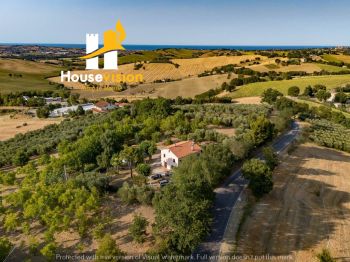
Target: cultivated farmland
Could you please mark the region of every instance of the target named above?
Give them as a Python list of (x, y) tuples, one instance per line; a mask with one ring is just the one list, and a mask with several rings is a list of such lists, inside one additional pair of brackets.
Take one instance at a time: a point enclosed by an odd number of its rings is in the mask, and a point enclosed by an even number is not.
[[(215, 67), (231, 64), (240, 64), (241, 61), (252, 60), (258, 57), (263, 60), (268, 58), (255, 55), (244, 55), (240, 56), (226, 56), (208, 57), (184, 59), (172, 59), (173, 64), (169, 63), (143, 63), (141, 68), (135, 71), (134, 64), (127, 64), (119, 66), (118, 73), (127, 74), (142, 74), (145, 83), (151, 83), (156, 80), (163, 80), (168, 79), (177, 80), (195, 76), (207, 70), (211, 70)], [(83, 89), (87, 88), (82, 83), (66, 83), (64, 84), (75, 89)], [(73, 72), (79, 74), (82, 73), (106, 73), (106, 70), (90, 70), (88, 71), (75, 71)], [(54, 77), (50, 79), (55, 82), (59, 82), (61, 77)], [(104, 84), (112, 84), (110, 82)], [(116, 71), (109, 71), (114, 73)], [(179, 65), (177, 68), (176, 64)]]
[(350, 181), (349, 177), (350, 159), (350, 154), (309, 144), (304, 144), (283, 160), (274, 173), (274, 188), (272, 192), (257, 202), (243, 225), (237, 249), (238, 254), (260, 255), (267, 254), (271, 256), (290, 255), (294, 257), (293, 261), (301, 262), (308, 261), (318, 261), (315, 256), (324, 248), (328, 248), (333, 256), (339, 258), (350, 258), (350, 252)]
[(17, 114), (13, 116), (8, 115), (4, 115), (0, 116), (0, 142), (11, 138), (18, 134), (40, 129), (48, 125), (58, 123), (62, 121), (62, 119), (41, 119), (23, 115), (21, 114)]

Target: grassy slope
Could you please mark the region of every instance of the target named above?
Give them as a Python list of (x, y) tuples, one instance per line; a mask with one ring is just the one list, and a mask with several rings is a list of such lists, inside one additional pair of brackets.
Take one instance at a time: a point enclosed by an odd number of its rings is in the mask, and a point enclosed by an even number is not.
[[(318, 107), (323, 105), (322, 103), (308, 100), (301, 99), (295, 98), (291, 98), (294, 100), (298, 102), (305, 103), (309, 105), (311, 107)], [(340, 112), (344, 114), (347, 118), (350, 118), (350, 113), (345, 112), (335, 108), (332, 108), (332, 111), (336, 112)]]
[[(38, 90), (48, 90), (53, 89), (54, 85), (50, 85), (46, 77), (59, 74), (60, 68), (50, 65), (48, 65), (36, 62), (32, 62), (20, 60), (11, 60), (7, 62), (6, 60), (1, 60), (0, 67), (0, 93), (7, 93), (19, 91)], [(21, 74), (23, 77), (10, 77), (9, 74)]]
[(334, 55), (326, 54), (327, 55), (322, 55), (322, 58), (327, 61), (330, 62), (341, 62), (341, 61), (337, 59)]
[(337, 72), (341, 71), (348, 70), (347, 68), (344, 68), (336, 66), (323, 64), (317, 64), (317, 66), (323, 70), (330, 72)]
[(311, 85), (322, 84), (327, 86), (327, 88), (333, 88), (341, 85), (350, 83), (350, 75), (332, 75), (330, 76), (319, 76), (298, 78), (290, 80), (274, 81), (262, 82), (254, 83), (242, 86), (237, 90), (231, 93), (231, 96), (234, 98), (256, 96), (260, 96), (263, 92), (265, 90), (269, 88), (273, 88), (278, 90), (286, 95), (289, 87), (296, 86), (300, 87), (302, 93), (306, 86)]
[(332, 55), (326, 54), (328, 55), (324, 55), (321, 57), (327, 61), (332, 62), (339, 62), (350, 63), (350, 56), (348, 55)]

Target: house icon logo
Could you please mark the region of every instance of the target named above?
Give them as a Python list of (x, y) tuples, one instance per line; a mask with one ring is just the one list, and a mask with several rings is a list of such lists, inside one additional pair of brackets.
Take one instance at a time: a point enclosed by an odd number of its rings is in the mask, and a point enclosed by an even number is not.
[(86, 60), (86, 69), (99, 69), (98, 56), (104, 54), (104, 69), (113, 69), (118, 70), (118, 50), (125, 50), (121, 43), (126, 38), (126, 34), (124, 29), (122, 25), (118, 19), (115, 30), (108, 30), (104, 32), (104, 47), (99, 48), (99, 38), (98, 34), (86, 34), (86, 55), (80, 58)]

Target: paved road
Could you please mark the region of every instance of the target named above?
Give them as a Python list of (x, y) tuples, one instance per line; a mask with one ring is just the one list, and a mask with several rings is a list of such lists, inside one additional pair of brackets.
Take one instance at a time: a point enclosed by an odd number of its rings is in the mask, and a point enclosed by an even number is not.
[[(219, 188), (215, 189), (216, 194), (213, 208), (214, 218), (211, 232), (205, 241), (192, 255), (194, 261), (208, 261), (209, 257), (218, 256), (220, 252), (220, 249), (229, 219), (231, 211), (235, 204), (240, 194), (247, 183), (247, 182), (242, 176), (241, 169), (234, 172)], [(299, 132), (299, 125), (293, 121), (291, 130), (276, 139), (272, 146), (278, 155), (280, 153), (296, 138)], [(259, 153), (257, 157), (262, 158)], [(210, 261), (215, 261), (215, 259), (210, 259)]]

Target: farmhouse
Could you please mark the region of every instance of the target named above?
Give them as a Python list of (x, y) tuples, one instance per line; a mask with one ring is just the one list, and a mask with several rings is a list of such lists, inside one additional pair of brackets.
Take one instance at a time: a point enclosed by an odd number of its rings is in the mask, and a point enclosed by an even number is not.
[(105, 111), (111, 110), (116, 108), (116, 106), (112, 104), (102, 100), (98, 102), (94, 105), (97, 110), (102, 112)]
[(168, 147), (161, 150), (161, 165), (169, 170), (173, 168), (173, 167), (177, 167), (183, 158), (193, 154), (200, 154), (201, 150), (201, 147), (197, 144), (196, 144), (192, 141), (181, 141), (183, 142), (176, 143), (169, 146)]

